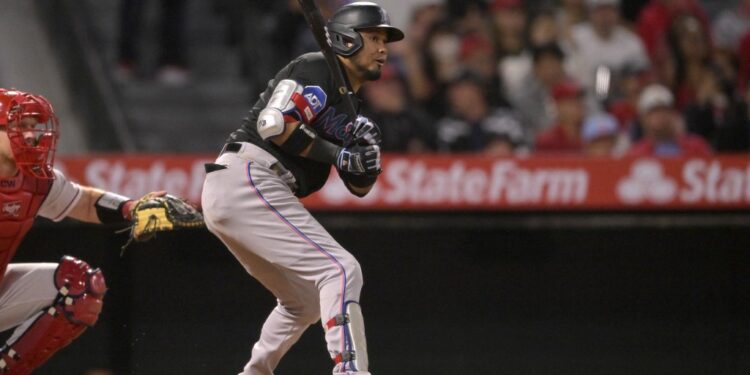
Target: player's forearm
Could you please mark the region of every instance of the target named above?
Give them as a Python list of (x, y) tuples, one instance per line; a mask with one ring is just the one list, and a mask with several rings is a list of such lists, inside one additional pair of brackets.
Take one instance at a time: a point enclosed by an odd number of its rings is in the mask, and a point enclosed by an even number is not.
[(302, 136), (294, 133), (300, 131), (298, 128), (303, 125), (300, 121), (293, 123), (287, 123), (282, 133), (269, 139), (273, 143), (288, 152), (294, 153), (299, 156), (330, 164), (335, 164), (338, 154), (340, 147), (322, 138), (316, 136), (312, 134), (309, 139), (304, 139), (304, 147), (290, 146), (289, 142), (296, 143), (293, 137), (306, 137), (311, 134)]
[(268, 139), (276, 145), (280, 147), (284, 145), (289, 139), (292, 134), (301, 123), (302, 122), (296, 122), (292, 123), (286, 123), (282, 133), (272, 137)]
[(81, 186), (81, 197), (69, 213), (68, 216), (74, 219), (85, 222), (98, 224), (101, 223), (96, 213), (95, 203), (104, 193), (104, 191), (91, 187), (85, 186)]

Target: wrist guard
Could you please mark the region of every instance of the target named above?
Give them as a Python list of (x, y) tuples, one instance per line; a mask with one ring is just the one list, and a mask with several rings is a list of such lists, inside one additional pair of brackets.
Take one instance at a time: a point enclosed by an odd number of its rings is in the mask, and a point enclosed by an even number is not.
[(117, 223), (128, 223), (129, 221), (127, 213), (124, 209), (128, 202), (131, 202), (132, 200), (121, 195), (109, 192), (105, 192), (102, 196), (98, 198), (95, 204), (96, 212), (100, 222), (104, 224)]
[(320, 137), (316, 137), (312, 143), (309, 153), (307, 155), (308, 158), (321, 162), (333, 165), (337, 165), (338, 158), (342, 148)]

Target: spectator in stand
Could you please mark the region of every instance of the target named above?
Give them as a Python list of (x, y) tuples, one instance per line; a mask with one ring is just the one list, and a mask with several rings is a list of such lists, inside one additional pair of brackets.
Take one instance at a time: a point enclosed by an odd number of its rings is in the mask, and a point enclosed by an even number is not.
[(527, 23), (526, 22), (527, 15), (522, 0), (494, 0), (491, 4), (490, 8), (495, 39), (500, 56), (513, 55), (519, 54), (525, 50), (526, 46), (525, 35)]
[(462, 35), (478, 34), (484, 38), (491, 39), (493, 32), (491, 22), (487, 17), (488, 11), (488, 5), (486, 0), (445, 0), (448, 14), (458, 34)]
[(745, 34), (750, 30), (750, 0), (742, 0), (736, 7), (728, 8), (721, 12), (714, 22), (713, 29), (713, 35), (716, 48), (734, 53), (740, 46), (740, 41)]
[(617, 119), (621, 130), (626, 131), (636, 122), (638, 114), (637, 107), (639, 96), (643, 88), (648, 84), (652, 74), (645, 67), (636, 65), (626, 65), (620, 72), (619, 76), (613, 81), (613, 86), (610, 91), (610, 97), (607, 104), (607, 111)]
[(435, 25), (445, 18), (444, 7), (440, 4), (427, 4), (414, 9), (410, 25), (405, 34), (405, 39), (399, 43), (395, 43), (389, 50), (403, 65), (406, 81), (411, 95), (417, 103), (426, 103), (435, 94), (437, 87), (426, 70), (426, 57), (423, 51), (428, 51), (428, 40)]
[(578, 25), (573, 28), (571, 36), (572, 47), (569, 56), (571, 63), (575, 68), (571, 69), (576, 79), (590, 92), (594, 92), (594, 80), (596, 71), (601, 65), (610, 69), (614, 75), (618, 75), (626, 65), (648, 67), (649, 61), (642, 43), (636, 35), (621, 25), (620, 12), (620, 0), (585, 0), (589, 14), (589, 21)]
[[(534, 50), (556, 44), (558, 40), (558, 29), (554, 13), (547, 8), (543, 8), (532, 14), (525, 30), (525, 37), (528, 41), (525, 50), (514, 55), (501, 56), (499, 71), (501, 75), (502, 89), (503, 96), (513, 103), (529, 91), (528, 83), (534, 67)], [(517, 13), (523, 8), (515, 7), (515, 11), (507, 9), (508, 3), (497, 10), (501, 13)], [(533, 117), (530, 122), (534, 122)], [(524, 122), (528, 122), (527, 118)]]
[(713, 58), (714, 62), (722, 71), (722, 75), (728, 80), (732, 82), (737, 82), (738, 76), (738, 68), (739, 64), (738, 59), (742, 39), (747, 32), (750, 31), (750, 0), (741, 0), (736, 7), (726, 8), (718, 15), (714, 22), (713, 30), (714, 54)]
[(747, 84), (750, 80), (750, 31), (748, 31), (742, 38), (740, 42), (740, 47), (737, 53), (739, 61), (739, 69), (738, 76), (736, 80), (736, 85), (738, 92), (743, 93), (747, 86)]
[(494, 27), (488, 14), (488, 4), (483, 0), (448, 0), (449, 13), (453, 16), (453, 20), (457, 32), (460, 37), (460, 43), (458, 55), (458, 61), (461, 71), (470, 71), (480, 76), (485, 80), (488, 99), (491, 103), (502, 103), (500, 76), (497, 70), (497, 57), (493, 41)]
[(563, 41), (561, 31), (558, 24), (555, 12), (551, 9), (543, 8), (532, 14), (532, 15), (529, 21), (528, 32), (528, 42), (532, 48), (553, 43), (559, 43)]
[(745, 91), (742, 96), (737, 99), (728, 110), (725, 120), (716, 130), (715, 135), (715, 149), (720, 152), (746, 152), (750, 151), (750, 112), (748, 103), (750, 103), (750, 85), (745, 85)]
[(661, 64), (669, 55), (666, 45), (666, 41), (665, 36), (675, 17), (679, 15), (686, 14), (692, 15), (700, 20), (706, 30), (709, 30), (709, 20), (707, 14), (700, 5), (697, 0), (651, 0), (646, 7), (642, 9), (637, 20), (637, 33), (641, 38), (646, 48), (649, 57), (652, 63), (657, 66)]
[[(156, 75), (158, 81), (167, 85), (176, 86), (182, 86), (190, 82), (190, 78), (186, 55), (185, 24), (186, 0), (161, 0), (161, 18), (159, 42), (160, 53)], [(115, 76), (117, 80), (126, 81), (132, 78), (137, 69), (139, 40), (145, 8), (148, 2), (147, 0), (123, 0), (121, 6), (120, 21), (119, 60)]]
[(723, 124), (726, 118), (730, 105), (731, 91), (726, 88), (719, 77), (718, 69), (707, 69), (701, 76), (701, 78), (696, 89), (694, 101), (689, 104), (684, 108), (683, 113), (688, 131), (702, 137), (709, 142), (714, 143), (717, 137), (717, 131)]
[(497, 109), (486, 121), (486, 127), (489, 134), (490, 138), (483, 151), (484, 155), (499, 158), (504, 158), (516, 156), (524, 156), (529, 154), (530, 150), (525, 140), (523, 131), (523, 127), (519, 120), (517, 115), (505, 109)]
[(710, 146), (700, 137), (686, 132), (680, 113), (674, 107), (675, 103), (673, 95), (665, 86), (654, 84), (644, 89), (639, 100), (638, 107), (640, 121), (644, 134), (643, 138), (632, 146), (627, 155), (640, 157), (649, 156), (707, 156), (711, 154)]
[(461, 72), (461, 66), (459, 62), (459, 57), (461, 45), (461, 39), (457, 34), (451, 23), (446, 20), (442, 20), (435, 24), (429, 33), (426, 42), (426, 46), (424, 58), (424, 70), (429, 82), (433, 82), (434, 88), (429, 96), (425, 98), (422, 102), (430, 113), (438, 115), (444, 114), (445, 110), (439, 99), (443, 97), (443, 93), (445, 86)]
[(500, 77), (496, 67), (497, 61), (492, 43), (481, 34), (477, 33), (462, 36), (459, 57), (459, 63), (463, 70), (472, 72), (477, 75), (486, 83), (488, 100), (494, 104), (506, 104), (505, 100), (501, 95), (500, 89), (501, 89)]
[(527, 25), (526, 20), (527, 16), (522, 0), (495, 0), (490, 8), (495, 32), (495, 38), (499, 58), (497, 68), (501, 78), (502, 90), (506, 97), (513, 92), (518, 92), (527, 84), (526, 80), (531, 73), (532, 65), (531, 55), (526, 47), (526, 31)]
[(599, 113), (587, 117), (583, 124), (581, 134), (581, 138), (583, 146), (583, 151), (585, 155), (593, 157), (601, 157), (614, 156), (618, 149), (617, 145), (620, 138), (620, 133), (617, 121), (613, 116), (605, 113)]
[(571, 38), (571, 34), (574, 27), (586, 21), (587, 19), (587, 10), (583, 0), (560, 0), (560, 4), (557, 11), (558, 28), (561, 32), (562, 38), (568, 40)]
[(439, 82), (447, 82), (458, 74), (460, 70), (460, 65), (458, 61), (460, 50), (460, 38), (451, 24), (447, 21), (443, 20), (435, 25), (429, 34), (426, 47), (427, 56), (428, 72), (430, 72), (430, 78)]
[(447, 95), (449, 114), (437, 122), (437, 138), (439, 150), (445, 152), (483, 152), (498, 156), (503, 155), (507, 156), (511, 149), (515, 152), (527, 149), (523, 132), (523, 128), (514, 112), (504, 108), (494, 107), (487, 101), (484, 82), (477, 76), (467, 71), (456, 79), (450, 84), (447, 90)]
[(535, 146), (536, 152), (555, 153), (578, 153), (582, 151), (581, 134), (582, 123), (586, 113), (584, 101), (584, 91), (580, 85), (570, 79), (554, 86), (552, 90), (552, 96), (555, 102), (557, 117), (554, 125), (537, 136)]
[(519, 111), (529, 142), (533, 141), (534, 135), (550, 126), (555, 113), (554, 104), (550, 94), (551, 88), (568, 78), (564, 70), (564, 54), (560, 47), (555, 43), (535, 47), (532, 51), (533, 61), (533, 69), (530, 75), (524, 78), (525, 84), (516, 92), (507, 91), (506, 95), (513, 107)]
[(366, 83), (364, 87), (365, 107), (362, 113), (380, 126), (382, 133), (381, 150), (391, 152), (408, 152), (412, 153), (433, 151), (436, 147), (435, 142), (434, 119), (418, 106), (414, 105), (407, 92), (405, 83), (393, 65), (386, 65), (383, 69), (379, 80)]
[(667, 85), (672, 87), (676, 97), (676, 107), (681, 110), (688, 105), (694, 103), (697, 99), (698, 92), (702, 84), (712, 72), (711, 48), (707, 30), (703, 26), (698, 18), (689, 15), (682, 15), (675, 18), (667, 36), (671, 57), (665, 71)]

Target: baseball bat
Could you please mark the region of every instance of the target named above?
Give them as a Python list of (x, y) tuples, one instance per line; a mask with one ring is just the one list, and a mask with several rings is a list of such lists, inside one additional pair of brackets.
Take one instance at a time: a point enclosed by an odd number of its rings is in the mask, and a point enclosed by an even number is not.
[(305, 18), (312, 32), (314, 37), (324, 56), (334, 81), (337, 91), (341, 94), (345, 104), (345, 109), (349, 117), (353, 121), (357, 116), (357, 112), (354, 99), (354, 93), (347, 83), (342, 69), (336, 55), (331, 46), (330, 38), (322, 16), (314, 0), (298, 0), (303, 12)]

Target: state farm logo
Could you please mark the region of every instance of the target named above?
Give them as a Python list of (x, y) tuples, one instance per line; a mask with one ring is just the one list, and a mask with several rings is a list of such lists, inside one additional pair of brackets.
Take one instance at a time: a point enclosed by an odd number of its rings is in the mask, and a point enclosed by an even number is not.
[(88, 185), (96, 186), (108, 191), (116, 192), (125, 196), (138, 197), (150, 191), (165, 190), (174, 195), (196, 202), (200, 201), (203, 182), (205, 176), (204, 163), (212, 161), (212, 159), (195, 159), (190, 166), (176, 166), (170, 165), (165, 161), (155, 161), (146, 167), (137, 167), (131, 166), (124, 162), (104, 159), (93, 159), (84, 169), (83, 182)]
[(659, 162), (652, 160), (639, 161), (632, 165), (630, 175), (619, 181), (617, 188), (617, 194), (619, 199), (626, 204), (637, 204), (647, 202), (657, 204), (665, 204), (670, 202), (675, 199), (678, 191), (678, 186), (675, 180), (665, 175), (662, 166)]
[(395, 158), (387, 161), (380, 181), (364, 199), (359, 199), (347, 193), (343, 183), (329, 183), (322, 190), (320, 196), (327, 204), (340, 205), (350, 202), (363, 205), (376, 203), (388, 205), (411, 205), (434, 206), (467, 205), (476, 206), (496, 205), (520, 207), (538, 205), (556, 205), (575, 206), (585, 202), (589, 187), (589, 175), (584, 169), (565, 167), (530, 167), (513, 160), (503, 160), (497, 161), (488, 166), (480, 165), (470, 165), (460, 160), (456, 160), (447, 165), (430, 165), (422, 161), (405, 158)]
[(7, 202), (3, 203), (2, 208), (2, 216), (11, 217), (18, 217), (20, 212), (21, 206), (21, 201), (10, 201), (12, 202)]

